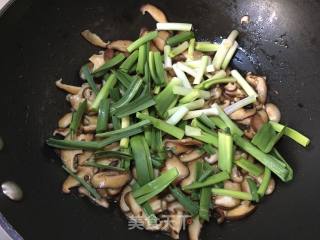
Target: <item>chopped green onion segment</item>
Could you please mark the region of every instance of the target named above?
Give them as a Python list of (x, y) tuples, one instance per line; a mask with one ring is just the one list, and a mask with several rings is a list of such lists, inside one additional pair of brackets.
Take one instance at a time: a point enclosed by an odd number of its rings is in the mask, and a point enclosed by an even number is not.
[(150, 32), (141, 37), (129, 45), (128, 49), (127, 47), (128, 52), (132, 52), (136, 49), (137, 49), (141, 46), (157, 37), (158, 33), (157, 31), (154, 31)]
[(170, 22), (166, 23), (157, 23), (156, 26), (157, 26), (157, 30), (161, 30), (174, 31), (191, 31), (192, 27), (192, 24), (186, 23), (175, 23)]
[(250, 193), (238, 191), (226, 189), (212, 188), (211, 191), (213, 195), (224, 196), (228, 196), (239, 199), (244, 200), (253, 200), (252, 197), (252, 195)]
[(218, 150), (219, 148), (218, 155), (218, 165), (221, 170), (224, 171), (228, 172), (230, 174), (231, 172), (233, 160), (233, 140), (231, 135), (227, 133), (219, 131), (218, 134)]

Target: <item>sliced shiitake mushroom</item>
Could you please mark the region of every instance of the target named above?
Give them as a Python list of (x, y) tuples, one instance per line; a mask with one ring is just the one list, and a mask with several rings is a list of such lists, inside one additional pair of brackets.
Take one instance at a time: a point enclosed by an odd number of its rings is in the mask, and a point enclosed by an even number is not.
[(255, 88), (258, 94), (258, 99), (260, 103), (264, 104), (266, 101), (267, 96), (267, 92), (266, 77), (264, 76), (253, 75), (250, 71), (246, 76), (246, 80)]
[(60, 79), (56, 81), (56, 86), (61, 89), (69, 93), (75, 95), (73, 94), (77, 94), (81, 91), (81, 87), (79, 87), (71, 85), (64, 84), (62, 83), (62, 79)]
[(109, 49), (117, 50), (121, 52), (127, 52), (127, 49), (132, 42), (133, 41), (127, 40), (115, 40), (117, 41), (112, 41), (108, 46)]
[(105, 62), (105, 56), (103, 51), (101, 54), (93, 54), (89, 59), (89, 61), (93, 64), (93, 68), (92, 71), (94, 71), (100, 68)]
[(200, 233), (202, 226), (201, 221), (200, 223), (199, 217), (195, 217), (197, 218), (193, 218), (192, 223), (188, 226), (188, 230), (189, 240), (198, 240), (199, 238)]
[(242, 108), (234, 112), (229, 115), (232, 120), (242, 120), (248, 118), (252, 116), (256, 113), (256, 109), (255, 108), (247, 109)]
[(271, 103), (267, 103), (265, 106), (265, 109), (270, 120), (275, 122), (279, 122), (281, 118), (281, 113), (279, 109), (276, 105)]
[(57, 128), (59, 129), (55, 129), (55, 131), (53, 133), (54, 136), (59, 135), (65, 137), (69, 134), (69, 128)]
[(231, 179), (233, 182), (240, 183), (243, 181), (243, 177), (241, 173), (238, 169), (237, 166), (235, 166), (232, 168), (231, 175)]
[(66, 128), (70, 125), (72, 118), (72, 113), (68, 113), (66, 114), (62, 117), (59, 119), (58, 123), (58, 127), (61, 128)]
[(81, 34), (87, 41), (96, 46), (104, 48), (110, 43), (108, 42), (106, 42), (101, 39), (97, 34), (93, 33), (89, 30), (85, 30), (81, 32)]
[(166, 46), (166, 42), (170, 35), (170, 33), (166, 31), (159, 31), (158, 34), (158, 36), (154, 39), (153, 40), (154, 45), (161, 51), (165, 50), (164, 49), (165, 44)]
[(130, 211), (130, 209), (127, 204), (125, 200), (125, 197), (127, 193), (131, 192), (132, 188), (128, 185), (122, 190), (120, 199), (119, 203), (121, 210), (125, 213)]
[(93, 202), (102, 207), (107, 208), (109, 207), (109, 205), (108, 201), (104, 198), (97, 199), (91, 196), (89, 192), (83, 187), (79, 187), (78, 190), (80, 194), (86, 196), (92, 200)]
[(155, 213), (157, 214), (162, 212), (166, 210), (167, 208), (167, 202), (163, 200), (156, 197), (155, 197), (149, 200), (149, 202), (150, 206)]
[(270, 195), (274, 192), (275, 188), (275, 180), (272, 178), (271, 178), (268, 185), (267, 189), (265, 193), (266, 195)]
[(216, 196), (214, 200), (214, 204), (219, 207), (221, 207), (225, 209), (228, 209), (233, 208), (239, 205), (240, 204), (240, 200), (229, 196)]
[[(62, 191), (65, 193), (70, 193), (71, 189), (80, 185), (79, 181), (78, 181), (74, 178), (72, 176), (68, 176), (66, 180), (64, 182), (62, 186)], [(80, 166), (82, 167), (78, 167), (77, 176), (83, 179), (85, 179), (87, 180), (91, 178), (95, 172), (95, 168), (89, 167), (84, 167)]]
[(170, 214), (169, 229), (170, 236), (174, 239), (179, 239), (179, 235), (183, 225), (183, 219), (184, 221), (183, 215), (183, 211), (179, 211), (179, 210), (174, 213)]
[(239, 220), (251, 214), (255, 210), (256, 206), (249, 203), (243, 201), (239, 206), (233, 209), (226, 211), (225, 212), (225, 218), (229, 220)]
[(164, 13), (158, 8), (153, 5), (149, 4), (144, 4), (140, 9), (143, 15), (147, 12), (151, 15), (154, 20), (158, 22), (163, 23), (167, 22), (167, 19)]
[(173, 154), (178, 155), (179, 155), (186, 152), (192, 151), (192, 148), (181, 144), (175, 143), (177, 142), (167, 141), (165, 144), (166, 149), (167, 151), (171, 151)]
[(191, 161), (193, 162), (189, 162), (187, 166), (188, 166), (189, 172), (189, 176), (181, 181), (180, 185), (182, 186), (180, 187), (183, 187), (188, 185), (194, 182), (196, 178), (196, 167), (197, 161)]
[(167, 171), (172, 168), (176, 168), (178, 171), (179, 175), (174, 182), (177, 183), (184, 179), (185, 178), (189, 175), (189, 170), (177, 157), (173, 156), (172, 158), (166, 160), (164, 168), (162, 170), (163, 172)]
[(105, 172), (101, 172), (94, 175), (91, 180), (93, 187), (98, 188), (110, 188), (115, 189), (122, 188), (125, 184), (129, 182), (131, 178), (130, 174), (127, 172), (119, 173), (121, 172), (113, 171), (107, 171)]
[(188, 152), (184, 153), (181, 155), (180, 155), (179, 159), (183, 162), (188, 162), (198, 159), (203, 156), (204, 152), (198, 149), (195, 149), (195, 150)]
[(248, 127), (250, 128), (244, 130), (244, 134), (248, 139), (252, 139), (255, 135), (256, 133), (252, 127)]
[(187, 138), (179, 140), (167, 139), (166, 138), (165, 143), (169, 142), (182, 145), (185, 146), (194, 146), (201, 147), (203, 145), (202, 142), (195, 140), (191, 138)]
[(204, 157), (204, 160), (210, 164), (215, 164), (218, 160), (218, 155), (216, 152), (215, 154), (209, 155)]
[(74, 172), (76, 171), (76, 157), (77, 155), (82, 153), (84, 151), (80, 150), (60, 150), (60, 157), (64, 164), (67, 168)]

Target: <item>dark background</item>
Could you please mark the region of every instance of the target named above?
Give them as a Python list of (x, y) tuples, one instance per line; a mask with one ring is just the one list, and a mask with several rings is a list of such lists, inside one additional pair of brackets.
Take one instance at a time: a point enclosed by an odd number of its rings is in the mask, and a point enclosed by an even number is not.
[[(51, 150), (44, 145), (45, 140), (56, 126), (58, 118), (68, 110), (64, 94), (56, 89), (54, 81), (61, 77), (68, 83), (81, 84), (78, 74), (79, 68), (93, 52), (98, 50), (81, 38), (80, 32), (88, 28), (97, 33), (104, 39), (137, 39), (140, 27), (145, 26), (155, 27), (154, 23), (149, 16), (142, 16), (139, 11), (140, 5), (146, 1), (129, 0), (103, 1), (60, 1), (56, 0), (42, 1), (19, 0), (0, 18), (0, 117), (0, 134), (5, 142), (4, 151), (0, 152), (0, 181), (15, 180), (25, 191), (25, 200), (20, 203), (14, 203), (2, 197), (0, 201), (0, 210), (25, 239), (63, 240), (68, 239), (125, 239), (129, 236), (134, 239), (169, 239), (163, 235), (134, 230), (128, 231), (127, 221), (117, 208), (104, 209), (95, 206), (85, 199), (80, 199), (74, 195), (65, 195), (61, 193), (61, 185), (66, 175), (61, 168), (61, 163)], [(265, 198), (253, 215), (242, 221), (217, 225), (213, 220), (203, 228), (201, 239), (208, 239), (315, 239), (320, 234), (319, 217), (320, 213), (319, 200), (319, 186), (320, 152), (318, 147), (320, 136), (319, 128), (320, 116), (320, 77), (319, 63), (320, 47), (319, 37), (320, 23), (320, 1), (305, 0), (259, 1), (240, 0), (230, 1), (196, 0), (198, 1), (168, 0), (166, 1), (151, 1), (163, 9), (171, 21), (193, 23), (198, 39), (211, 40), (220, 35), (225, 36), (234, 28), (239, 29), (240, 33), (239, 42), (246, 52), (239, 52), (235, 63), (243, 70), (252, 70), (253, 65), (257, 72), (267, 75), (270, 99), (279, 106), (283, 114), (282, 121), (311, 137), (312, 143), (306, 150), (287, 139), (283, 139), (280, 144), (280, 150), (295, 170), (295, 179), (287, 184), (279, 183), (273, 196)], [(241, 27), (240, 20), (245, 13), (251, 17), (251, 23)]]

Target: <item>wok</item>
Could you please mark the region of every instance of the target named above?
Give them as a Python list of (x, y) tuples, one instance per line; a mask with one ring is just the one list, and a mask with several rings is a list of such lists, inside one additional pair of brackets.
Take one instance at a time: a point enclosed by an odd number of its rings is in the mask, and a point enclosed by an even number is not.
[[(66, 176), (60, 161), (51, 149), (43, 144), (56, 126), (58, 118), (69, 109), (64, 99), (65, 93), (57, 90), (53, 82), (61, 76), (67, 83), (78, 84), (82, 81), (78, 77), (79, 68), (96, 49), (81, 38), (80, 32), (88, 28), (97, 33), (104, 39), (136, 39), (141, 26), (154, 27), (155, 23), (149, 16), (142, 16), (138, 8), (147, 1), (134, 0), (100, 1), (67, 1), (57, 0), (37, 1), (25, 0), (14, 3), (0, 19), (0, 51), (1, 55), (0, 74), (1, 79), (0, 108), (0, 134), (5, 142), (5, 148), (0, 154), (0, 181), (9, 180), (15, 181), (24, 189), (25, 197), (22, 202), (16, 203), (1, 197), (0, 204), (0, 211), (21, 235), (25, 239), (63, 240), (68, 239), (142, 239), (168, 239), (167, 236), (136, 230), (129, 230), (127, 221), (115, 204), (109, 209), (104, 209), (74, 195), (65, 195), (61, 193), (61, 185)], [(203, 228), (201, 239), (313, 239), (320, 235), (320, 229), (318, 221), (320, 213), (319, 200), (320, 152), (317, 145), (320, 141), (319, 123), (320, 119), (320, 70), (319, 66), (320, 44), (320, 1), (284, 0), (280, 1), (236, 0), (213, 1), (207, 0), (187, 1), (183, 0), (150, 1), (164, 10), (170, 20), (178, 22), (192, 22), (200, 39), (212, 40), (217, 36), (225, 36), (234, 28), (241, 30), (239, 41), (244, 51), (239, 50), (233, 63), (243, 71), (252, 71), (267, 75), (270, 89), (269, 98), (281, 108), (283, 122), (300, 130), (311, 138), (312, 144), (305, 150), (287, 139), (280, 142), (280, 150), (295, 170), (294, 180), (287, 184), (278, 183), (277, 191), (270, 197), (265, 198), (253, 215), (241, 221), (217, 225), (213, 220)], [(251, 17), (251, 23), (247, 25), (240, 25), (240, 17), (247, 14)]]

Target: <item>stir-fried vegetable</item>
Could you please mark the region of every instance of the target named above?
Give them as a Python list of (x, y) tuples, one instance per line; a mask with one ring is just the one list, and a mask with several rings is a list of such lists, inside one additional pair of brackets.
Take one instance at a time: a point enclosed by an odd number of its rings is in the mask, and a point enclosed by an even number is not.
[[(209, 42), (200, 42), (192, 31), (192, 24), (168, 22), (167, 18), (161, 10), (149, 3), (140, 8), (142, 13), (148, 12), (157, 22), (155, 30), (141, 32), (141, 36), (132, 42), (128, 40), (120, 40), (109, 43), (88, 31), (86, 39), (93, 44), (104, 48), (105, 53), (94, 54), (94, 58), (99, 57), (99, 63), (85, 63), (80, 71), (80, 77), (86, 81), (81, 87), (67, 85), (58, 80), (55, 85), (68, 93), (67, 99), (71, 106), (71, 111), (60, 119), (55, 134), (62, 138), (49, 138), (46, 144), (57, 149), (66, 171), (69, 175), (63, 185), (63, 192), (69, 193), (71, 188), (80, 187), (79, 192), (86, 195), (102, 206), (107, 207), (109, 199), (120, 199), (119, 204), (126, 217), (135, 218), (148, 230), (164, 230), (177, 240), (183, 223), (181, 216), (191, 215), (194, 222), (188, 227), (190, 239), (198, 240), (201, 226), (213, 216), (220, 215), (219, 222), (225, 219), (238, 219), (251, 213), (260, 200), (275, 190), (275, 176), (286, 182), (293, 178), (293, 170), (277, 150), (276, 145), (284, 134), (304, 147), (310, 143), (310, 139), (280, 122), (280, 111), (273, 103), (268, 103), (266, 78), (249, 73), (245, 78), (237, 69), (232, 69), (231, 62), (238, 49), (237, 37), (240, 32), (233, 30), (221, 43)], [(167, 214), (171, 221), (168, 225), (162, 217)], [(0, 137), (0, 151), (3, 144)]]

